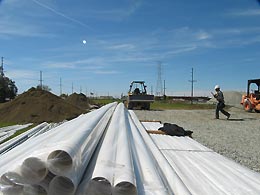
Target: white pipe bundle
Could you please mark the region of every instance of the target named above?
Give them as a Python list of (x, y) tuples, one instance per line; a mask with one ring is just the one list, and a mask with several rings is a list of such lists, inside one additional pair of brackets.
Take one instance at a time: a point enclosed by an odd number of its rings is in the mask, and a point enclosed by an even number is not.
[(145, 143), (137, 128), (131, 118), (129, 114), (128, 116), (132, 135), (132, 150), (134, 155), (137, 181), (138, 185), (139, 183), (138, 190), (138, 195), (168, 195), (170, 194), (167, 187), (163, 181), (161, 177), (160, 173), (156, 167), (155, 159), (151, 154), (149, 149)]
[(46, 122), (44, 122), (29, 130), (6, 142), (0, 145), (0, 154), (7, 152), (18, 145), (22, 143), (27, 139), (32, 136), (39, 132), (40, 131), (48, 126), (48, 123)]
[(131, 195), (136, 195), (137, 191), (131, 151), (129, 140), (130, 139), (128, 134), (130, 130), (129, 124), (127, 120), (127, 113), (123, 104), (121, 102), (117, 107), (113, 115), (110, 123), (108, 127), (103, 141), (100, 149), (97, 155), (97, 159), (95, 163), (93, 172), (87, 172), (86, 179), (81, 183), (80, 190), (76, 193), (79, 195), (83, 195), (87, 194), (92, 195), (98, 194), (107, 195), (113, 194), (114, 195), (124, 194)]
[[(156, 157), (157, 162), (158, 166), (156, 167), (160, 167), (160, 171), (163, 173), (160, 175), (164, 175), (165, 180), (163, 181), (168, 184), (167, 185), (172, 194), (191, 195), (191, 193), (177, 174), (176, 172), (163, 155), (159, 150), (147, 133), (145, 129), (138, 119), (134, 112), (133, 111), (129, 111), (130, 114), (134, 124), (137, 127), (140, 134), (142, 136), (145, 143), (150, 149), (154, 157)], [(160, 164), (159, 163), (164, 165), (162, 166), (158, 165)]]
[[(104, 106), (104, 108), (99, 110), (90, 120), (80, 127), (80, 131), (77, 131), (77, 136), (70, 138), (70, 145), (67, 143), (60, 144), (57, 149), (49, 154), (48, 159), (49, 169), (54, 173), (58, 175), (51, 181), (50, 186), (50, 194), (61, 194), (65, 195), (74, 193), (82, 177), (92, 155), (110, 119), (115, 108), (116, 104), (113, 104), (109, 106)], [(107, 111), (107, 107), (109, 108)]]
[[(31, 123), (27, 124), (21, 125), (14, 125), (0, 128), (0, 143), (2, 142), (13, 135), (18, 131), (28, 127), (29, 126), (33, 124)], [(0, 148), (1, 148), (4, 143), (2, 144), (0, 144)]]
[(16, 131), (26, 128), (31, 125), (33, 124), (31, 123), (27, 123), (29, 124), (19, 125), (14, 125), (0, 128), (0, 133), (3, 132), (14, 131), (12, 130)]
[[(49, 194), (60, 194), (64, 195), (69, 194), (74, 194), (77, 186), (80, 181), (85, 169), (106, 126), (115, 108), (116, 102), (103, 107), (100, 109), (84, 115), (82, 115), (75, 119), (67, 122), (27, 142), (18, 146), (9, 152), (1, 156), (0, 157), (0, 174), (5, 181), (0, 180), (0, 191), (10, 191), (5, 194), (12, 194), (11, 190), (20, 189), (21, 185), (27, 186), (27, 188), (23, 187), (22, 190), (26, 190), (35, 194), (42, 193), (43, 189)], [(51, 181), (46, 182), (42, 184), (48, 175), (48, 169), (49, 169), (56, 174)], [(8, 175), (6, 179), (7, 170), (14, 171), (15, 174)], [(8, 188), (5, 185), (9, 182)], [(45, 185), (49, 183), (49, 187)]]

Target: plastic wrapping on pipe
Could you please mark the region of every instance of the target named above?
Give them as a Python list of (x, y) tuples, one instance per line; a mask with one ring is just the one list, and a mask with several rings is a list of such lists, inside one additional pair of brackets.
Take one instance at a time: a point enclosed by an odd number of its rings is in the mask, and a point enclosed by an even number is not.
[[(0, 143), (5, 140), (11, 136), (16, 132), (23, 129), (28, 127), (29, 126), (33, 124), (31, 123), (23, 125), (17, 125), (9, 126), (1, 128), (0, 129)], [(0, 145), (0, 151), (1, 151), (1, 147), (5, 145), (5, 143), (1, 144)], [(1, 155), (2, 152), (0, 152)]]
[(72, 132), (74, 135), (74, 130), (82, 123), (87, 122), (89, 117), (90, 118), (94, 116), (97, 110), (96, 111), (88, 113), (89, 114), (82, 115), (59, 126), (45, 133), (27, 141), (20, 145), (16, 147), (12, 150), (7, 153), (0, 156), (0, 175), (11, 168), (9, 163), (14, 162), (13, 164), (22, 163), (22, 161), (26, 158), (31, 155), (40, 156), (44, 159), (42, 160), (47, 160), (48, 152), (53, 147), (57, 145), (57, 143), (62, 143), (71, 138)]
[[(60, 176), (57, 176), (51, 181), (50, 186), (50, 194), (73, 194), (75, 191), (82, 177), (92, 155), (104, 131), (113, 112), (116, 104), (113, 104), (113, 107), (110, 107), (108, 111), (105, 113), (101, 119), (95, 118), (97, 122), (96, 126), (93, 126), (93, 130), (87, 137), (82, 135), (83, 142), (81, 144), (79, 139), (75, 147), (79, 147), (78, 150), (81, 153), (75, 154), (71, 153), (71, 149), (65, 145), (65, 149), (67, 149), (65, 155), (65, 159), (64, 156), (60, 159), (59, 158), (59, 163), (55, 165), (57, 169), (62, 165), (63, 167), (63, 163), (68, 164), (72, 163), (70, 169), (66, 169), (69, 167), (65, 167), (61, 173), (59, 169), (53, 170)], [(48, 158), (48, 161), (51, 161), (53, 159)], [(69, 156), (68, 154), (73, 155), (77, 156)], [(62, 155), (65, 153), (61, 154)]]
[(133, 111), (129, 111), (130, 114), (133, 121), (135, 125), (138, 129), (145, 142), (145, 143), (150, 149), (150, 150), (155, 158), (159, 168), (162, 173), (166, 179), (163, 181), (168, 184), (167, 185), (172, 194), (191, 195), (191, 193), (173, 168), (154, 143), (146, 132), (145, 128), (144, 128)]
[(127, 120), (127, 114), (124, 106), (121, 102), (116, 108), (106, 132), (105, 136), (98, 154), (94, 170), (91, 176), (91, 180), (86, 183), (87, 187), (81, 187), (85, 189), (77, 194), (104, 194), (102, 195), (111, 194), (121, 194), (136, 195), (137, 191), (132, 158), (128, 132), (130, 131), (129, 124)]
[[(84, 174), (84, 169), (93, 152), (98, 141), (98, 137), (100, 137), (108, 122), (116, 105), (116, 103), (112, 103), (112, 104), (105, 106), (100, 109), (84, 115), (82, 115), (55, 128), (45, 133), (27, 141), (7, 153), (0, 156), (0, 175), (4, 178), (8, 171), (14, 171), (15, 174), (9, 175), (8, 179), (9, 185), (0, 181), (0, 192), (8, 190), (5, 194), (12, 194), (12, 191), (18, 191), (15, 189), (20, 189), (22, 184), (26, 183), (26, 187), (28, 183), (31, 186), (29, 191), (36, 191), (42, 187), (45, 189), (42, 183), (48, 172), (48, 168), (52, 168), (61, 165), (62, 169), (58, 169), (57, 173), (62, 177), (56, 176), (50, 181), (49, 181), (46, 189), (50, 191), (49, 194), (51, 194), (51, 190), (49, 189), (49, 185), (52, 186), (53, 181), (63, 182), (67, 175), (72, 177), (67, 179), (71, 181), (75, 185), (77, 185), (80, 179), (80, 175)], [(56, 153), (53, 157), (53, 162), (48, 161), (49, 167), (46, 163), (49, 155), (61, 150), (61, 156)], [(68, 142), (71, 140), (77, 141), (74, 145)], [(83, 136), (82, 140), (76, 140), (75, 137), (80, 138), (79, 136)], [(29, 163), (31, 166), (25, 166), (25, 163)], [(68, 151), (62, 151), (63, 148), (68, 149)], [(58, 193), (54, 192), (53, 194), (65, 194), (63, 193)], [(70, 153), (73, 156), (65, 156)], [(27, 179), (30, 178), (35, 178), (30, 181)], [(63, 164), (65, 167), (65, 171), (60, 171), (64, 169)], [(23, 186), (21, 190), (25, 190)]]
[(156, 166), (154, 157), (153, 157), (138, 130), (131, 118), (129, 114), (128, 116), (132, 135), (132, 145), (131, 143), (133, 153), (134, 155), (134, 161), (136, 172), (137, 183), (139, 184), (138, 189), (138, 195), (168, 195), (172, 193), (169, 193), (168, 188), (163, 181), (162, 175), (161, 175)]
[(48, 123), (46, 122), (44, 122), (25, 132), (10, 140), (9, 140), (1, 145), (0, 146), (0, 154), (7, 152), (18, 145), (22, 143), (27, 139), (33, 135), (37, 133), (41, 130), (48, 126)]

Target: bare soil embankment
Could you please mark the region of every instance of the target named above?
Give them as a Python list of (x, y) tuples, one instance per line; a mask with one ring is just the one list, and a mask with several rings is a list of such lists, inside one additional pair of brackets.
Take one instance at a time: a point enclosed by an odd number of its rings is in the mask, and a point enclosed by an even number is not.
[[(83, 113), (86, 112), (86, 108), (87, 104), (81, 103), (80, 98), (75, 97), (75, 95), (67, 102), (61, 98), (49, 92), (44, 90), (40, 90), (33, 88), (31, 89), (15, 98), (15, 99), (9, 102), (0, 105), (0, 122), (25, 123), (31, 122), (35, 123), (39, 123), (44, 121), (49, 122), (58, 122), (62, 121), (66, 119), (70, 119), (74, 118)], [(74, 99), (78, 100), (77, 105), (75, 105)]]

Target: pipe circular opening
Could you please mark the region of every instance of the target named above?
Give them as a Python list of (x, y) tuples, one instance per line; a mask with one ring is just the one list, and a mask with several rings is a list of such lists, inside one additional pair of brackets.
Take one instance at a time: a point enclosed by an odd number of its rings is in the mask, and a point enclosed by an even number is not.
[(31, 157), (24, 160), (22, 165), (21, 168), (21, 174), (24, 179), (25, 182), (29, 184), (34, 184), (38, 183), (44, 179), (48, 173), (48, 170), (45, 163), (40, 159), (35, 157)]
[(54, 172), (58, 171), (59, 172), (63, 172), (71, 168), (73, 161), (71, 157), (66, 151), (60, 150), (56, 150), (52, 152), (51, 152), (48, 157), (48, 162), (50, 166), (51, 170), (55, 171)]
[(63, 176), (57, 176), (50, 182), (49, 189), (49, 194), (52, 195), (62, 194), (63, 195), (73, 195), (75, 191), (75, 186), (71, 179), (68, 178)]

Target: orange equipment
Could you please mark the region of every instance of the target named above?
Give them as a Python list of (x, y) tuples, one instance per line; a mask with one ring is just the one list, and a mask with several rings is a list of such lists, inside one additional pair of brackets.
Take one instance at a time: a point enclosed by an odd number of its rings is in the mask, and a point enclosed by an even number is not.
[[(251, 80), (248, 80), (247, 91), (247, 95), (243, 95), (242, 98), (241, 103), (243, 106), (245, 111), (250, 112), (252, 112), (252, 110), (255, 110), (255, 112), (260, 113), (260, 79), (255, 79)], [(251, 94), (250, 91), (251, 84), (256, 84), (257, 88), (257, 90), (251, 91)]]

